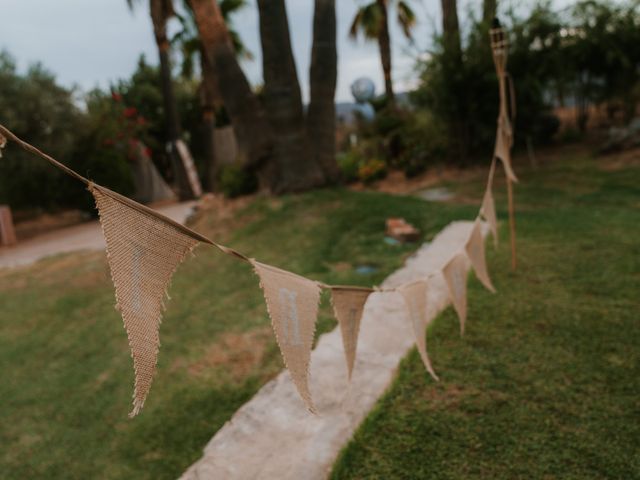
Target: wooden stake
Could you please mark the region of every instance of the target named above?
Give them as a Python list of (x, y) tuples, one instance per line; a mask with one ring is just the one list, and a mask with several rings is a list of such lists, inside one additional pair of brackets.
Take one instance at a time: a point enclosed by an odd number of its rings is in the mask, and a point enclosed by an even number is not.
[(516, 241), (515, 220), (515, 216), (513, 196), (513, 189), (511, 180), (507, 177), (508, 208), (509, 218), (510, 233), (511, 251), (511, 256), (512, 270), (515, 271), (517, 266), (516, 253)]

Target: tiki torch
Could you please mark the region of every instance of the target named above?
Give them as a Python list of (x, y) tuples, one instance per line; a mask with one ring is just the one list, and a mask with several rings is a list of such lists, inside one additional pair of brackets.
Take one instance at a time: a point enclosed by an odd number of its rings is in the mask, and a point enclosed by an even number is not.
[(513, 142), (513, 133), (508, 111), (507, 84), (507, 73), (506, 69), (508, 54), (508, 40), (498, 18), (494, 18), (489, 34), (494, 64), (499, 82), (500, 104), (494, 156), (500, 158), (504, 166), (507, 179), (508, 204), (512, 262), (512, 269), (516, 270), (516, 252), (515, 219), (512, 183), (517, 180), (511, 166), (510, 152)]

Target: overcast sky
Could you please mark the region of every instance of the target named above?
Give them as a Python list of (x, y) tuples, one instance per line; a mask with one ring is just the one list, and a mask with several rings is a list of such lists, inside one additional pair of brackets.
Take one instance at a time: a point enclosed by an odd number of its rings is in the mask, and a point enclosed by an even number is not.
[[(139, 54), (145, 54), (150, 63), (158, 62), (146, 0), (132, 14), (127, 7), (125, 0), (0, 0), (0, 49), (5, 49), (16, 58), (19, 68), (24, 69), (28, 64), (39, 61), (56, 74), (61, 83), (69, 86), (76, 85), (85, 91), (97, 86), (106, 87), (114, 80), (127, 77), (134, 71)], [(339, 73), (336, 97), (338, 101), (352, 101), (349, 86), (357, 77), (366, 76), (374, 80), (379, 93), (383, 88), (382, 75), (377, 47), (374, 43), (352, 42), (347, 37), (348, 29), (360, 0), (337, 0)], [(417, 52), (429, 46), (434, 30), (440, 23), (440, 0), (412, 0), (419, 20), (415, 33), (417, 49), (409, 45), (393, 22), (392, 31), (394, 82), (397, 90), (402, 91), (414, 82), (413, 68)], [(308, 97), (308, 73), (311, 43), (313, 0), (286, 0), (293, 47), (304, 97)], [(253, 84), (261, 83), (262, 73), (260, 54), (258, 22), (255, 0), (249, 0), (250, 6), (233, 18), (233, 24), (256, 58), (252, 61), (243, 63), (243, 67)], [(469, 0), (459, 5), (461, 19), (465, 18), (468, 5), (481, 4), (480, 0)]]

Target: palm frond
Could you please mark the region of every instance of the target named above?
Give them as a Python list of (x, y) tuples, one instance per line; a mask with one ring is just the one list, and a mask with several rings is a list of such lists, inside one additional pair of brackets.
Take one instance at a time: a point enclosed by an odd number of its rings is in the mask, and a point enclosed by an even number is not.
[(397, 5), (397, 20), (406, 38), (413, 41), (412, 31), (416, 24), (416, 17), (415, 13), (411, 8), (407, 2), (400, 0)]
[(219, 6), (224, 19), (227, 21), (232, 13), (234, 13), (246, 7), (249, 3), (245, 0), (219, 0)]
[(366, 40), (373, 40), (377, 38), (383, 24), (386, 20), (379, 6), (375, 1), (371, 3), (359, 8), (352, 22), (349, 32), (349, 37), (354, 40), (356, 40), (359, 32), (362, 32)]
[(183, 60), (181, 68), (181, 75), (185, 78), (192, 78), (194, 74), (194, 57), (200, 54), (200, 42), (199, 38), (195, 37), (190, 39), (186, 41), (181, 44), (181, 48)]
[(234, 49), (237, 56), (247, 60), (253, 60), (254, 56), (252, 52), (248, 49), (242, 40), (238, 32), (233, 29), (229, 29), (229, 32)]
[(360, 26), (363, 8), (364, 7), (360, 7), (356, 13), (352, 21), (351, 25), (349, 29), (349, 38), (353, 40), (353, 41), (357, 40), (358, 34), (360, 30)]
[(365, 36), (368, 39), (373, 40), (378, 38), (383, 25), (387, 20), (380, 7), (376, 2), (374, 2), (364, 7), (362, 22)]
[(126, 3), (128, 7), (131, 11), (133, 11), (137, 4), (140, 3), (141, 0), (126, 0)]

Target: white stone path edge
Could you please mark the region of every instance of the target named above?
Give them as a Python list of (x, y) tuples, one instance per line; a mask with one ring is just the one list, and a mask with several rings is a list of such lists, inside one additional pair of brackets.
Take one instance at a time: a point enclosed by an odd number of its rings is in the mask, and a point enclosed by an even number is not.
[[(326, 479), (340, 451), (369, 412), (394, 379), (400, 361), (415, 344), (402, 297), (396, 293), (374, 293), (368, 299), (362, 321), (352, 382), (348, 383), (343, 347), (339, 328), (321, 336), (311, 358), (310, 382), (313, 398), (319, 414), (313, 415), (307, 411), (295, 389), (286, 370), (269, 382), (222, 427), (205, 447), (203, 456), (182, 475), (181, 480), (246, 479), (309, 480)], [(394, 287), (438, 272), (454, 254), (462, 251), (474, 222), (460, 221), (451, 223), (428, 244), (424, 244), (404, 265), (384, 280), (383, 287)], [(428, 281), (428, 308), (430, 321), (451, 303), (442, 274), (437, 274)], [(425, 371), (425, 382), (433, 381)], [(434, 369), (440, 371), (436, 362)]]

